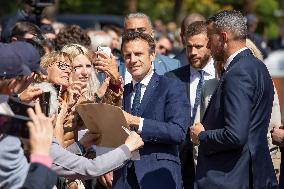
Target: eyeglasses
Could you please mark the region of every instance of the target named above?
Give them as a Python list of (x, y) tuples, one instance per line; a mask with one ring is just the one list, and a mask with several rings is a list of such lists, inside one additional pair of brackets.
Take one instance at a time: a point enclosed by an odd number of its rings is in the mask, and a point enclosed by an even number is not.
[(54, 65), (55, 63), (57, 67), (61, 70), (67, 70), (67, 69), (71, 70), (71, 66), (65, 62), (61, 61), (56, 61), (58, 62), (55, 62), (49, 65), (48, 67), (50, 67)]
[(140, 27), (142, 28), (135, 28), (127, 29), (127, 32), (136, 32), (143, 33), (147, 30), (146, 29), (145, 27)]

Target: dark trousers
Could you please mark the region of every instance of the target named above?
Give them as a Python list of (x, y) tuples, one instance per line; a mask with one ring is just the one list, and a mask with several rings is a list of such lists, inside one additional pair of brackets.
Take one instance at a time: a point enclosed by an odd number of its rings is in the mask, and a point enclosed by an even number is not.
[(135, 171), (135, 167), (133, 163), (134, 162), (130, 162), (128, 166), (127, 164), (127, 175), (126, 182), (125, 187), (126, 185), (125, 189), (140, 189), (136, 175)]

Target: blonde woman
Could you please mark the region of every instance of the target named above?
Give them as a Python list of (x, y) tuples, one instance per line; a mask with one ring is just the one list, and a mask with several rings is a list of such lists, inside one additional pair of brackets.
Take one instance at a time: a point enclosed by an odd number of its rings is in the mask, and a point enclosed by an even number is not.
[[(61, 51), (69, 55), (71, 59), (71, 67), (72, 71), (70, 77), (70, 85), (67, 90), (67, 94), (63, 95), (65, 101), (67, 102), (69, 111), (64, 119), (64, 147), (67, 147), (78, 140), (78, 130), (84, 128), (84, 125), (77, 112), (75, 112), (75, 105), (86, 102), (102, 102), (111, 104), (118, 105), (122, 95), (122, 83), (120, 80), (119, 74), (115, 62), (113, 62), (113, 66), (104, 71), (109, 76), (101, 86), (98, 80), (97, 76), (97, 72), (93, 66), (93, 54), (88, 49), (81, 45), (77, 44), (71, 44), (63, 47)], [(109, 64), (112, 65), (112, 62)]]

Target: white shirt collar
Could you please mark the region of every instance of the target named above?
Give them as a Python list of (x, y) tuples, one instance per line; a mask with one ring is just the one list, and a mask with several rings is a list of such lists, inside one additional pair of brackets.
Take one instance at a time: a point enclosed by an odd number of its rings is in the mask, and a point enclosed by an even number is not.
[(245, 50), (249, 48), (245, 47), (243, 48), (242, 48), (237, 51), (230, 56), (227, 60), (224, 66), (224, 70), (226, 70), (227, 69), (229, 65), (235, 57), (236, 55)]
[[(211, 57), (208, 63), (202, 70), (208, 75), (213, 76), (215, 75), (215, 70), (213, 57), (212, 59)], [(191, 74), (197, 73), (198, 71), (198, 70), (194, 68), (191, 66), (190, 65)]]
[[(143, 81), (139, 82), (144, 85), (142, 86), (146, 86), (146, 88), (149, 83), (154, 73), (152, 69), (151, 73), (141, 80)], [(138, 82), (133, 79), (132, 80), (133, 88), (137, 82), (138, 84)]]

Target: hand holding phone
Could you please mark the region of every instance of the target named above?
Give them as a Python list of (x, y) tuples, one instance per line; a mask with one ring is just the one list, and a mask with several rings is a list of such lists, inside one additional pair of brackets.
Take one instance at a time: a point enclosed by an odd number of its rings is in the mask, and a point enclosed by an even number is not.
[(98, 46), (97, 51), (105, 53), (109, 58), (111, 55), (111, 49), (108, 47), (106, 47)]

